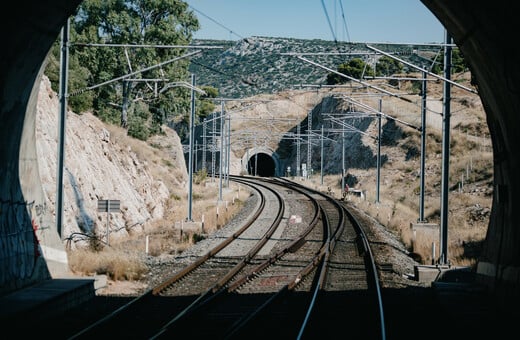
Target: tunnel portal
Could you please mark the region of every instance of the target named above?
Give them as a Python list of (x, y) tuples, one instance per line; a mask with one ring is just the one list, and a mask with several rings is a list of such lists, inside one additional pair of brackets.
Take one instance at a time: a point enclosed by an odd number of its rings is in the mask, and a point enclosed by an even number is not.
[(275, 170), (276, 168), (274, 159), (268, 154), (261, 152), (259, 152), (250, 157), (247, 163), (247, 171), (249, 175), (255, 175), (263, 177), (271, 177), (275, 176)]
[[(34, 216), (38, 215), (38, 225), (46, 224), (51, 215), (37, 172), (34, 126), (39, 80), (43, 71), (42, 64), (68, 17), (73, 15), (81, 0), (30, 1), (13, 2), (9, 10), (4, 10), (2, 36), (6, 51), (0, 64), (0, 116), (2, 132), (0, 146), (0, 198), (10, 209), (17, 209), (12, 213), (0, 214), (0, 228), (3, 257), (0, 261), (5, 271), (0, 272), (0, 291), (12, 290), (48, 279), (49, 275), (68, 269), (66, 253), (61, 238), (61, 225), (33, 229)], [(518, 47), (507, 44), (508, 37), (505, 33), (515, 29), (516, 12), (505, 10), (491, 1), (449, 0), (421, 0), (438, 18), (453, 38), (467, 60), (484, 106), (492, 140), (494, 157), (494, 197), (488, 232), (477, 267), (478, 279), (488, 284), (491, 289), (501, 295), (500, 301), (511, 301), (512, 307), (520, 294), (520, 255), (518, 248), (520, 233), (515, 211), (520, 204), (520, 182), (515, 171), (519, 163), (516, 134), (520, 125), (519, 108), (520, 69), (517, 64)], [(244, 158), (243, 167), (249, 167), (251, 161), (258, 171), (264, 163), (269, 165), (269, 157), (263, 155), (254, 162), (250, 157)], [(13, 243), (9, 235), (9, 227), (21, 230), (19, 242)], [(276, 165), (276, 174), (281, 171), (283, 162), (272, 152), (272, 159)], [(19, 268), (32, 268), (36, 259), (38, 265), (28, 272), (18, 272)], [(33, 215), (29, 214), (29, 210), (38, 207), (44, 207)], [(19, 21), (32, 23), (29, 25), (18, 25)], [(35, 246), (43, 250), (43, 256), (36, 250)], [(267, 174), (267, 169), (273, 169), (266, 166), (261, 172)]]

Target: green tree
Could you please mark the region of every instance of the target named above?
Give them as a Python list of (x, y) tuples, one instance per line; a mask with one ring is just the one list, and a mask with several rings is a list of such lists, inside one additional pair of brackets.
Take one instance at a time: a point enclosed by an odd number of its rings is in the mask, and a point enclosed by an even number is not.
[[(188, 70), (189, 60), (183, 56), (191, 52), (184, 48), (164, 48), (136, 47), (127, 45), (168, 45), (185, 46), (191, 42), (193, 32), (199, 28), (198, 20), (183, 0), (86, 0), (81, 5), (71, 24), (71, 56), (81, 62), (81, 67), (89, 71), (81, 73), (81, 68), (71, 68), (70, 75), (76, 74), (86, 76), (86, 82), (92, 87), (99, 85), (92, 92), (92, 106), (94, 113), (106, 121), (113, 123), (118, 122), (123, 126), (128, 127), (130, 119), (127, 115), (139, 113), (138, 118), (130, 120), (137, 125), (132, 128), (132, 134), (142, 139), (150, 133), (157, 132), (161, 124), (168, 123), (169, 119), (177, 115), (184, 115), (189, 112), (190, 98), (190, 89), (173, 85), (189, 78)], [(79, 83), (69, 85), (71, 93), (80, 90), (84, 84)], [(135, 110), (131, 109), (138, 101), (141, 105)], [(136, 131), (139, 127), (143, 127), (143, 133)], [(91, 44), (105, 44), (100, 47), (95, 47)], [(150, 69), (145, 72), (136, 72), (144, 69)], [(163, 66), (153, 68), (159, 64)]]
[(465, 60), (463, 55), (459, 48), (458, 50), (458, 48), (452, 50), (452, 63), (453, 71), (456, 73), (464, 72), (468, 70), (469, 66)]
[[(458, 48), (452, 49), (451, 63), (452, 73), (458, 73), (468, 71), (469, 67), (462, 53)], [(432, 68), (432, 72), (436, 74), (442, 74), (444, 67), (444, 57), (441, 57), (439, 62), (434, 64)], [(443, 55), (444, 56), (444, 52)]]
[(207, 94), (203, 95), (200, 95), (199, 99), (196, 104), (196, 114), (199, 120), (203, 120), (206, 117), (211, 113), (215, 111), (215, 103), (211, 99), (218, 97), (218, 89), (211, 86), (203, 86), (202, 89)]
[(379, 76), (390, 76), (394, 74), (399, 73), (403, 71), (403, 65), (398, 61), (387, 56), (382, 56), (378, 61), (376, 64), (376, 75)]
[[(356, 79), (360, 79), (366, 76), (374, 76), (374, 72), (371, 66), (364, 61), (363, 59), (359, 58), (351, 58), (348, 62), (340, 64), (337, 69), (338, 72), (346, 75)], [(349, 79), (346, 78), (335, 73), (330, 73), (327, 77), (327, 84), (332, 85), (346, 83)]]
[[(50, 80), (52, 89), (56, 92), (59, 92), (60, 62), (59, 56), (60, 54), (60, 42), (58, 39), (53, 46), (46, 60), (45, 73)], [(90, 76), (90, 72), (86, 67), (82, 66), (76, 55), (69, 58), (69, 69), (74, 70), (75, 71), (69, 73), (68, 82), (69, 87), (74, 89), (87, 88), (87, 80)], [(68, 97), (68, 105), (78, 114), (92, 109), (94, 96), (92, 92), (88, 91), (85, 91), (80, 94)]]

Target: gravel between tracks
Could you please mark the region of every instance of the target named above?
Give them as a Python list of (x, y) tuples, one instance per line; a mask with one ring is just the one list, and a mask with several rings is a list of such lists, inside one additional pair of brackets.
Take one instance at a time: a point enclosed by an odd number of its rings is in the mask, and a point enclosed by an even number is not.
[[(382, 285), (386, 288), (399, 288), (412, 286), (429, 287), (431, 283), (423, 283), (413, 280), (414, 266), (419, 264), (411, 258), (404, 245), (399, 241), (398, 237), (389, 231), (372, 218), (353, 206), (349, 205), (354, 211), (356, 218), (367, 227), (366, 231), (378, 264), (391, 264), (391, 270), (381, 272)], [(148, 256), (146, 260), (150, 270), (144, 286), (140, 286), (138, 290), (143, 290), (145, 285), (150, 288), (156, 285), (172, 275), (172, 266), (176, 272), (198, 257), (206, 254), (209, 249), (222, 241), (225, 236), (229, 235), (240, 228), (243, 221), (248, 219), (258, 204), (258, 199), (256, 195), (252, 195), (245, 203), (240, 212), (236, 214), (234, 218), (222, 228), (178, 255)], [(113, 290), (118, 289), (114, 286)]]
[[(243, 221), (247, 220), (257, 207), (259, 201), (257, 195), (251, 195), (242, 208), (225, 226), (195, 244), (178, 255), (163, 254), (159, 256), (144, 255), (150, 273), (142, 280), (137, 282), (120, 281), (116, 282), (109, 282), (108, 286), (98, 290), (98, 295), (112, 295), (117, 296), (136, 295), (152, 288), (171, 276), (175, 272), (183, 268), (198, 257), (204, 255), (214, 246), (221, 242), (226, 236), (231, 234), (241, 227)], [(354, 211), (355, 217), (367, 227), (366, 232), (378, 264), (383, 265), (391, 264), (391, 270), (381, 271), (382, 287), (386, 288), (423, 287), (428, 287), (432, 284), (419, 282), (413, 279), (414, 266), (419, 265), (409, 254), (405, 246), (399, 240), (398, 236), (392, 233), (385, 227), (363, 212), (359, 210), (352, 204), (347, 205)], [(289, 203), (288, 211), (292, 214), (295, 208)]]

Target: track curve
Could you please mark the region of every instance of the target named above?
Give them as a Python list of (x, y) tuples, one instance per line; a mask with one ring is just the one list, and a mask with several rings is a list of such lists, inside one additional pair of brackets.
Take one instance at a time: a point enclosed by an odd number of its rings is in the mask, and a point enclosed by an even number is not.
[(255, 194), (254, 211), (242, 219), (239, 224), (219, 230), (217, 237), (205, 240), (205, 252), (200, 254), (190, 263), (174, 272), (170, 276), (141, 295), (132, 299), (87, 325), (68, 333), (67, 339), (92, 338), (109, 335), (139, 339), (157, 339), (179, 337), (194, 339), (211, 338), (233, 339), (264, 337), (313, 338), (325, 336), (334, 337), (338, 336), (338, 327), (348, 330), (346, 335), (385, 339), (384, 318), (376, 265), (372, 260), (370, 247), (357, 220), (349, 213), (345, 206), (326, 194), (285, 179), (233, 176), (229, 179), (249, 186)]

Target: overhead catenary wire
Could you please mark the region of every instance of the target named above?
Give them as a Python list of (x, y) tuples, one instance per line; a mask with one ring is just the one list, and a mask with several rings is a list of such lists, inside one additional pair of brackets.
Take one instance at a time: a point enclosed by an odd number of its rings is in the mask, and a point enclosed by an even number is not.
[(392, 55), (392, 54), (388, 53), (376, 48), (369, 45), (366, 45), (366, 47), (374, 51), (375, 51), (400, 62), (406, 65), (416, 69), (429, 75), (436, 78), (444, 81), (450, 84), (475, 94), (479, 93), (475, 90), (464, 86), (444, 77), (438, 75), (422, 68), (415, 65)]
[(128, 78), (137, 74), (145, 72), (165, 65), (181, 59), (193, 56), (202, 52), (203, 51), (199, 50), (165, 61), (160, 63), (152, 66), (141, 69), (119, 77), (103, 82), (99, 84), (87, 87), (70, 93), (69, 96), (72, 96), (80, 94), (86, 91), (89, 91), (108, 84), (111, 83)]
[(338, 0), (338, 1), (340, 5), (342, 21), (344, 26), (345, 32), (347, 36), (347, 42), (350, 42), (350, 37), (349, 33), (345, 16), (343, 5), (341, 0)]
[(414, 129), (418, 131), (422, 131), (422, 128), (407, 122), (391, 116), (373, 108), (368, 105), (358, 101), (351, 98), (345, 98), (345, 100), (355, 105), (357, 105), (367, 110), (375, 113), (376, 114), (386, 118), (387, 119), (392, 120), (407, 126)]
[(333, 73), (346, 78), (350, 80), (364, 85), (370, 88), (372, 88), (378, 91), (394, 97), (396, 97), (402, 100), (406, 101), (410, 103), (414, 103), (412, 101), (408, 99), (391, 92), (365, 82), (345, 74), (319, 64), (301, 56), (297, 55), (296, 56), (297, 58), (301, 60)]
[(133, 48), (150, 48), (167, 49), (171, 48), (173, 49), (177, 48), (196, 49), (222, 49), (222, 46), (200, 45), (173, 45), (151, 44), (126, 44), (104, 43), (81, 43), (77, 42), (75, 43), (71, 43), (71, 46), (94, 47), (110, 47)]
[(330, 29), (333, 37), (334, 42), (337, 43), (338, 41), (335, 33), (331, 23), (330, 18), (325, 5), (324, 0), (321, 0), (321, 2), (326, 18)]
[(234, 34), (235, 35), (241, 39), (244, 39), (244, 37), (235, 32), (222, 24), (214, 19), (205, 14), (199, 10), (190, 5), (189, 6), (189, 7), (201, 15), (205, 17), (209, 20), (213, 22), (223, 28), (227, 30), (230, 34)]
[[(390, 91), (383, 89), (382, 88), (371, 84), (359, 79), (350, 76), (320, 64), (316, 62), (312, 61), (297, 54), (292, 54), (299, 59), (306, 62), (323, 69), (360, 84), (368, 88), (374, 89), (379, 92), (386, 95), (397, 98), (413, 105), (419, 106), (412, 100), (405, 97), (401, 94), (394, 93)], [(443, 114), (429, 109), (427, 110), (438, 114)]]

